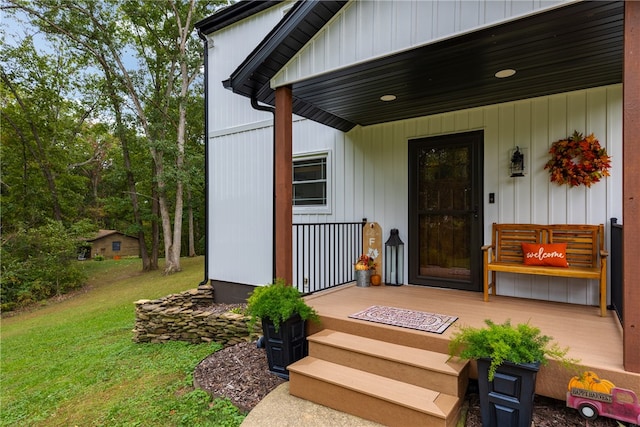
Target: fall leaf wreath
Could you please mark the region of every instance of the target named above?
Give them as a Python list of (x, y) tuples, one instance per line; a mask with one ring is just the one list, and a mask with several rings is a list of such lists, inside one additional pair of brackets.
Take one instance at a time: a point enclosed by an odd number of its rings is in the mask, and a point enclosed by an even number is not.
[(555, 182), (560, 185), (567, 184), (573, 187), (583, 185), (589, 187), (605, 176), (609, 176), (610, 162), (610, 157), (593, 134), (583, 137), (581, 133), (574, 131), (573, 136), (554, 142), (549, 151), (551, 158), (545, 165), (545, 169), (549, 169), (551, 182)]

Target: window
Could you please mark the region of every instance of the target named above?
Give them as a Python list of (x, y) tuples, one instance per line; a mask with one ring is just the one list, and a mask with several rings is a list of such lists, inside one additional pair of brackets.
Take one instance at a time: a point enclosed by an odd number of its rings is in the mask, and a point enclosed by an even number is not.
[(314, 155), (300, 156), (293, 160), (293, 205), (295, 210), (299, 212), (328, 212), (329, 204), (329, 187), (328, 183), (329, 159), (328, 153), (324, 153)]
[(121, 246), (121, 242), (119, 241), (113, 241), (112, 244), (112, 251), (115, 252), (120, 251)]

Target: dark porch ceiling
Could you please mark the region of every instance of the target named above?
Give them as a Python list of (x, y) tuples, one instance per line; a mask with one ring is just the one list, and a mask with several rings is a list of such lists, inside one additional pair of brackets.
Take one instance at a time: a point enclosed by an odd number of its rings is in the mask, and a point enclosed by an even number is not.
[[(624, 1), (585, 1), (571, 4), (489, 28), (466, 34), (293, 84), (294, 113), (347, 132), (356, 125), (364, 126), (526, 98), (622, 82)], [(274, 93), (267, 84), (252, 88), (252, 93), (243, 93), (231, 78), (225, 85), (247, 96), (254, 96), (261, 102), (274, 105)], [(267, 66), (274, 73), (289, 59), (273, 54), (250, 71), (254, 73)], [(293, 37), (282, 37), (276, 49), (285, 49), (288, 44), (298, 42), (297, 48), (289, 50), (291, 57), (300, 47), (300, 40)], [(499, 80), (494, 75), (497, 71), (508, 68), (516, 70), (516, 75)], [(396, 95), (396, 101), (382, 102), (380, 97), (389, 94)], [(301, 31), (305, 21), (301, 20), (295, 29)]]

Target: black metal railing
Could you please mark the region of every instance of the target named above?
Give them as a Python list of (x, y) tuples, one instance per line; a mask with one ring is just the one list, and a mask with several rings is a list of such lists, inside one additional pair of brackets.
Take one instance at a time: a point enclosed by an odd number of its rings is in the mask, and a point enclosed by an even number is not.
[(622, 242), (623, 230), (622, 224), (617, 223), (617, 218), (611, 218), (611, 240), (610, 261), (609, 261), (611, 276), (611, 304), (617, 315), (622, 325), (623, 322), (623, 305), (622, 268), (624, 255)]
[(311, 293), (341, 285), (355, 280), (353, 264), (359, 256), (362, 250), (364, 222), (313, 223), (301, 224), (293, 224), (293, 285), (304, 294)]

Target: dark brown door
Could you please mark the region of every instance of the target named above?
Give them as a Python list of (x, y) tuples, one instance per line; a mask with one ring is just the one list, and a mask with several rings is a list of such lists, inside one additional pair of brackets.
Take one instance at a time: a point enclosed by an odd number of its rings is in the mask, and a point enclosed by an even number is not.
[(409, 140), (409, 233), (408, 238), (409, 266), (409, 283), (432, 286), (479, 291), (481, 287), (481, 247), (483, 239), (482, 197), (483, 131), (473, 132)]

